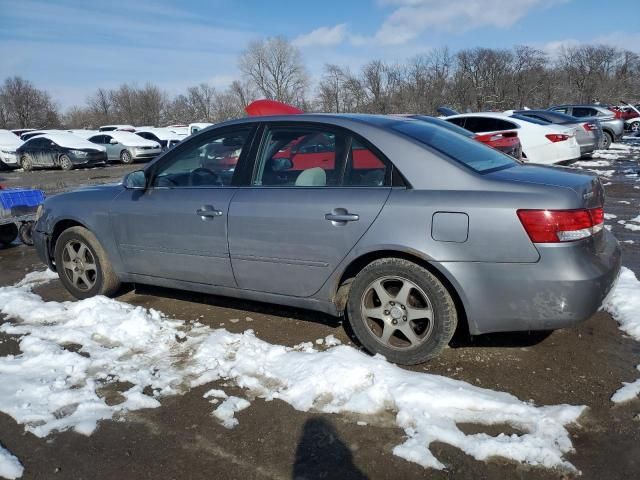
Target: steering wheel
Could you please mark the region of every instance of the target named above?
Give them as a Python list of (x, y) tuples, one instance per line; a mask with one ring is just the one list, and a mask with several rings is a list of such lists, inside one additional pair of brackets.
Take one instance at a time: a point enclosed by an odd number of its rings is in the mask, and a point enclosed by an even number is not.
[(220, 177), (214, 172), (206, 168), (200, 167), (190, 172), (188, 182), (189, 186), (223, 186), (223, 183)]

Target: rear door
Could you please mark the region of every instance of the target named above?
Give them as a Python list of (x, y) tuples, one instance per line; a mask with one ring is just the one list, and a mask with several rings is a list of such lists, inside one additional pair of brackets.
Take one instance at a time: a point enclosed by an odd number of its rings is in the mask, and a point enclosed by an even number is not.
[(48, 167), (54, 165), (54, 149), (56, 146), (54, 142), (46, 138), (41, 137), (37, 137), (31, 141), (30, 150), (30, 154), (33, 160), (33, 164), (36, 166), (44, 166)]
[(229, 246), (232, 265), (238, 286), (245, 289), (307, 298), (317, 292), (342, 260), (372, 224), (386, 201), (391, 187), (391, 166), (386, 159), (363, 139), (356, 138), (348, 131), (301, 122), (292, 124), (266, 124), (248, 188), (240, 188), (232, 201), (229, 214)]
[(231, 268), (227, 239), (227, 221), (230, 201), (237, 189), (233, 185), (235, 165), (230, 166), (226, 160), (231, 154), (241, 158), (253, 135), (254, 127), (249, 124), (212, 131), (194, 138), (164, 156), (149, 169), (150, 186), (145, 190), (125, 190), (112, 202), (111, 219), (120, 253), (128, 272), (134, 274), (211, 285), (234, 287), (235, 282)]

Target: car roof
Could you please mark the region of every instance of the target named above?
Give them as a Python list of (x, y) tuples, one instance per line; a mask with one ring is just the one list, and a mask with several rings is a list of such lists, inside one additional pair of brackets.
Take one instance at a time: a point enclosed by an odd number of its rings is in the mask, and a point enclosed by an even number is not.
[(361, 124), (379, 127), (387, 127), (396, 124), (397, 122), (412, 121), (419, 121), (411, 118), (404, 117), (374, 114), (366, 114), (346, 113), (342, 114), (330, 113), (306, 113), (300, 114), (246, 117), (228, 121), (212, 125), (205, 130), (216, 128), (222, 126), (249, 123), (272, 122), (297, 122), (324, 123), (337, 125), (353, 123)]

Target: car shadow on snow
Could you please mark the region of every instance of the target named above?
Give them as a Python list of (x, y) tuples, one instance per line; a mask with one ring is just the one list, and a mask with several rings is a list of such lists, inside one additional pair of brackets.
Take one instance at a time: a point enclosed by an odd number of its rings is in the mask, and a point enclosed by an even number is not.
[(305, 422), (301, 436), (296, 449), (295, 460), (292, 471), (292, 480), (336, 479), (349, 480), (364, 480), (368, 478), (353, 462), (353, 456), (351, 450), (340, 438), (333, 425), (321, 417), (314, 417)]

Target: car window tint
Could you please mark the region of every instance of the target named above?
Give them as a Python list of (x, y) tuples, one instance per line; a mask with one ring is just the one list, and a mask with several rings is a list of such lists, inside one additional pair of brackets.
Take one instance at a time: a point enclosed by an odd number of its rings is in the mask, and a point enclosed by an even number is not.
[(258, 186), (296, 186), (300, 187), (339, 186), (346, 143), (346, 137), (339, 133), (315, 129), (288, 127), (277, 127), (269, 129), (264, 141), (251, 184)]
[(462, 117), (458, 117), (460, 118), (446, 118), (445, 120), (456, 125), (464, 128), (468, 130), (470, 130), (469, 129), (465, 127), (465, 122), (466, 118)]
[(516, 161), (511, 157), (472, 139), (463, 137), (447, 130), (421, 122), (399, 122), (391, 128), (438, 151), (452, 159), (479, 173), (484, 173), (517, 165)]
[[(569, 109), (567, 108), (569, 107), (556, 107), (558, 108), (554, 108), (551, 110), (555, 112), (567, 114)], [(575, 114), (574, 115), (575, 117)]]
[(250, 135), (251, 127), (221, 133), (195, 139), (180, 149), (174, 150), (172, 155), (160, 164), (154, 172), (152, 179), (152, 187), (221, 187), (230, 185), (234, 174), (235, 168)]
[(464, 128), (472, 132), (477, 133), (497, 131), (514, 129), (518, 128), (516, 124), (501, 119), (489, 117), (480, 117), (474, 116), (472, 117), (467, 117), (464, 126)]
[(581, 117), (596, 116), (598, 112), (595, 109), (587, 107), (573, 107), (573, 116), (577, 117)]
[(384, 161), (379, 158), (377, 154), (354, 138), (351, 143), (343, 182), (343, 186), (354, 186), (367, 187), (384, 186), (388, 184), (387, 166)]

